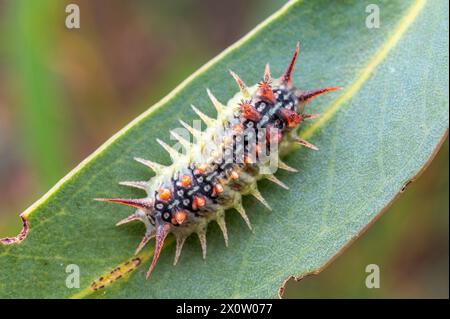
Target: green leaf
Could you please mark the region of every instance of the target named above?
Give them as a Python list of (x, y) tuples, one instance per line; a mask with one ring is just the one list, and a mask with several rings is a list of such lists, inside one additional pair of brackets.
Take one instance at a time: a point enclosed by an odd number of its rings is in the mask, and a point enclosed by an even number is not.
[[(292, 275), (303, 276), (321, 269), (380, 214), (430, 160), (448, 131), (448, 1), (377, 1), (381, 19), (380, 28), (368, 29), (365, 24), (367, 1), (343, 2), (311, 1), (291, 2), (246, 36), (196, 72), (165, 98), (122, 130), (66, 177), (25, 213), (31, 226), (29, 237), (20, 244), (0, 247), (0, 297), (105, 297), (110, 298), (275, 297), (286, 279)], [(224, 102), (237, 91), (227, 69), (237, 70), (247, 83), (254, 83), (260, 80), (265, 62), (270, 62), (274, 74), (281, 74), (298, 39), (303, 45), (293, 82), (305, 89), (342, 84), (346, 89), (320, 98), (308, 104), (308, 109), (324, 114), (315, 124), (304, 128), (302, 134), (321, 149), (317, 153), (302, 148), (286, 157), (288, 164), (299, 169), (299, 174), (277, 174), (291, 188), (289, 192), (263, 181), (260, 189), (274, 209), (270, 214), (255, 200), (246, 198), (244, 204), (254, 227), (252, 234), (235, 211), (227, 214), (230, 244), (226, 249), (216, 224), (208, 228), (208, 258), (202, 261), (198, 239), (192, 236), (188, 239), (178, 266), (172, 267), (174, 251), (173, 240), (168, 242), (149, 281), (144, 280), (154, 244), (144, 249), (143, 265), (129, 275), (94, 293), (89, 286), (91, 282), (130, 258), (144, 231), (142, 223), (114, 228), (116, 222), (130, 213), (130, 209), (92, 201), (94, 197), (124, 196), (129, 197), (144, 195), (116, 185), (118, 181), (148, 178), (150, 173), (131, 159), (138, 156), (168, 163), (168, 158), (155, 141), (157, 137), (169, 141), (168, 130), (178, 127), (177, 119), (192, 120), (195, 116), (187, 107), (192, 103), (212, 115), (213, 109), (204, 91), (207, 86)], [(80, 266), (81, 284), (79, 289), (66, 288), (66, 267), (69, 263)]]

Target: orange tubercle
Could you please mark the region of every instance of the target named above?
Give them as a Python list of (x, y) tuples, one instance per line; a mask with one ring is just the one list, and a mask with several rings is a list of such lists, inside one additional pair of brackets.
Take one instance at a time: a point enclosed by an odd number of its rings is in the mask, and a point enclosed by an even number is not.
[(182, 175), (181, 181), (181, 185), (184, 187), (188, 187), (192, 184), (192, 180), (190, 176), (188, 175), (184, 175), (183, 177)]
[(261, 82), (259, 85), (258, 89), (256, 94), (262, 99), (268, 102), (273, 103), (275, 102), (275, 98), (271, 87), (267, 82)]
[(230, 174), (231, 179), (235, 180), (239, 178), (239, 175), (236, 171), (232, 171)]
[(197, 166), (195, 170), (195, 174), (204, 174), (206, 172), (207, 166), (206, 164), (201, 164)]
[(245, 155), (244, 158), (244, 163), (246, 164), (250, 164), (254, 163), (254, 162), (251, 156), (247, 155)]
[(258, 121), (260, 118), (261, 117), (258, 111), (250, 104), (246, 102), (241, 104), (240, 105), (240, 109), (243, 116), (245, 118), (248, 120), (254, 121)]
[(219, 194), (223, 192), (224, 190), (223, 186), (220, 184), (216, 184), (214, 187), (214, 192), (215, 194)]
[(171, 191), (167, 188), (161, 188), (158, 193), (160, 199), (164, 201), (166, 201), (170, 200), (171, 196)]
[(287, 126), (288, 128), (292, 128), (296, 127), (300, 123), (302, 119), (301, 116), (294, 111), (287, 109), (284, 108), (280, 109), (280, 112), (286, 121), (287, 122)]
[(192, 203), (193, 209), (197, 209), (202, 207), (205, 206), (206, 202), (205, 198), (200, 196), (195, 196), (193, 200), (193, 205)]
[(185, 211), (181, 210), (180, 210), (175, 213), (174, 218), (177, 224), (178, 223), (180, 226), (183, 223), (186, 218), (187, 215)]

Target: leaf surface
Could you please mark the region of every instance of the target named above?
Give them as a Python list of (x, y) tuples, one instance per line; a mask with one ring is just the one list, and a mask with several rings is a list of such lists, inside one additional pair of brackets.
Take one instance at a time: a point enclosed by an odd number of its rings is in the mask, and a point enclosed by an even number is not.
[[(28, 238), (18, 245), (0, 246), (0, 297), (42, 297), (165, 298), (276, 297), (283, 282), (292, 275), (301, 276), (319, 270), (366, 228), (428, 162), (448, 131), (448, 1), (376, 1), (380, 9), (380, 28), (366, 28), (366, 1), (299, 1), (290, 3), (190, 77), (165, 98), (131, 123), (86, 160), (25, 213), (31, 226)], [(172, 239), (167, 242), (150, 280), (146, 282), (145, 275), (154, 244), (149, 244), (142, 255), (143, 265), (127, 276), (95, 292), (89, 287), (93, 281), (130, 258), (144, 233), (144, 226), (139, 223), (118, 228), (113, 225), (133, 211), (123, 207), (94, 202), (94, 197), (139, 197), (145, 194), (116, 185), (119, 181), (148, 179), (151, 175), (148, 170), (131, 159), (137, 156), (169, 164), (168, 156), (156, 142), (157, 137), (170, 143), (169, 130), (178, 127), (178, 118), (190, 123), (195, 117), (188, 105), (194, 104), (210, 115), (214, 113), (205, 91), (208, 86), (221, 101), (225, 102), (237, 91), (227, 69), (237, 71), (248, 85), (261, 80), (265, 63), (270, 62), (274, 76), (283, 73), (297, 40), (301, 40), (301, 51), (293, 82), (303, 89), (342, 85), (344, 90), (321, 97), (308, 104), (308, 111), (324, 114), (313, 124), (303, 128), (301, 135), (320, 148), (318, 152), (301, 149), (290, 154), (285, 162), (301, 171), (297, 174), (280, 172), (276, 175), (290, 187), (289, 192), (263, 180), (260, 189), (274, 210), (270, 213), (254, 199), (246, 198), (244, 204), (254, 227), (253, 234), (234, 210), (227, 213), (230, 242), (226, 249), (218, 226), (212, 223), (208, 230), (208, 258), (202, 259), (198, 239), (192, 235), (187, 241), (178, 266), (171, 266), (175, 249)], [(66, 267), (71, 264), (79, 265), (80, 272), (80, 288), (68, 289)]]

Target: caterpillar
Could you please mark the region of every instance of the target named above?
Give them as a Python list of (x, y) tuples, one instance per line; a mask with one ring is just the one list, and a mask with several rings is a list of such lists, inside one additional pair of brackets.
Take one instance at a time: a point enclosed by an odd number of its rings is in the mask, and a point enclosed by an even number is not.
[(90, 286), (92, 290), (96, 291), (97, 290), (102, 289), (109, 285), (115, 281), (120, 279), (130, 273), (142, 263), (140, 258), (136, 257), (136, 258), (131, 259), (116, 267), (107, 274), (100, 277), (92, 282)]
[[(299, 43), (297, 43), (293, 56), (286, 70), (280, 78), (272, 78), (269, 65), (266, 64), (262, 80), (256, 85), (248, 87), (238, 75), (230, 70), (231, 75), (237, 83), (239, 90), (224, 106), (207, 88), (207, 93), (217, 112), (217, 119), (210, 118), (192, 105), (193, 110), (207, 126), (206, 130), (197, 129), (180, 120), (181, 125), (189, 132), (187, 139), (174, 131), (170, 132), (185, 152), (180, 151), (158, 139), (156, 140), (169, 154), (173, 162), (169, 167), (141, 158), (134, 159), (147, 166), (157, 174), (148, 181), (127, 181), (119, 184), (145, 190), (148, 195), (144, 198), (135, 199), (115, 198), (97, 198), (96, 200), (121, 204), (137, 208), (134, 213), (116, 224), (121, 225), (134, 221), (142, 221), (146, 227), (146, 231), (134, 254), (138, 254), (151, 238), (155, 238), (155, 248), (152, 261), (146, 275), (148, 279), (155, 266), (167, 235), (172, 232), (176, 238), (176, 250), (173, 265), (177, 264), (186, 238), (194, 232), (198, 235), (204, 260), (206, 256), (206, 230), (209, 222), (216, 221), (222, 232), (226, 246), (228, 246), (228, 238), (225, 220), (225, 210), (232, 208), (236, 209), (251, 230), (252, 226), (242, 203), (242, 195), (252, 195), (270, 210), (270, 206), (258, 190), (257, 182), (261, 179), (265, 178), (284, 188), (289, 188), (273, 174), (278, 168), (292, 172), (298, 171), (280, 160), (281, 156), (297, 145), (317, 150), (314, 145), (298, 137), (297, 130), (303, 121), (316, 118), (317, 114), (304, 114), (304, 107), (312, 98), (341, 88), (335, 87), (303, 91), (292, 85), (292, 75), (299, 51)], [(194, 137), (195, 143), (190, 142), (190, 134)]]

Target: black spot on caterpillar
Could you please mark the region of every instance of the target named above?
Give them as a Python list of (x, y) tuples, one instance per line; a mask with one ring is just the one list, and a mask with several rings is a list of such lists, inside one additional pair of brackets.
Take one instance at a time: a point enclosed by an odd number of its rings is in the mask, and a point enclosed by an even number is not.
[(205, 131), (198, 130), (180, 121), (184, 128), (195, 137), (196, 142), (192, 144), (178, 133), (171, 131), (173, 136), (185, 150), (184, 155), (162, 141), (157, 140), (171, 157), (173, 164), (166, 167), (151, 161), (138, 158), (136, 160), (152, 169), (157, 174), (150, 181), (124, 182), (120, 184), (145, 190), (149, 196), (139, 199), (125, 199), (121, 198), (97, 200), (123, 204), (137, 208), (136, 212), (118, 223), (120, 225), (136, 220), (142, 221), (146, 227), (146, 233), (137, 248), (136, 254), (155, 236), (156, 242), (152, 263), (147, 273), (147, 279), (152, 271), (159, 256), (166, 236), (172, 232), (176, 237), (176, 249), (174, 265), (178, 262), (184, 242), (189, 235), (195, 232), (199, 237), (204, 259), (206, 255), (206, 229), (209, 222), (215, 220), (222, 231), (227, 247), (228, 238), (225, 220), (225, 209), (236, 208), (251, 230), (252, 227), (242, 204), (242, 195), (253, 195), (270, 210), (269, 205), (257, 189), (258, 179), (266, 178), (284, 188), (289, 188), (273, 175), (278, 168), (294, 172), (297, 171), (281, 161), (280, 157), (296, 144), (317, 150), (314, 145), (298, 137), (297, 130), (302, 121), (315, 118), (315, 114), (304, 114), (304, 107), (313, 98), (324, 93), (340, 89), (335, 87), (306, 91), (302, 91), (292, 85), (292, 74), (299, 50), (298, 44), (285, 73), (278, 80), (271, 77), (269, 65), (266, 65), (262, 81), (251, 87), (247, 87), (237, 74), (229, 71), (239, 86), (239, 92), (224, 106), (207, 90), (209, 96), (218, 113), (217, 119), (210, 118), (193, 106), (191, 107), (208, 127)]

